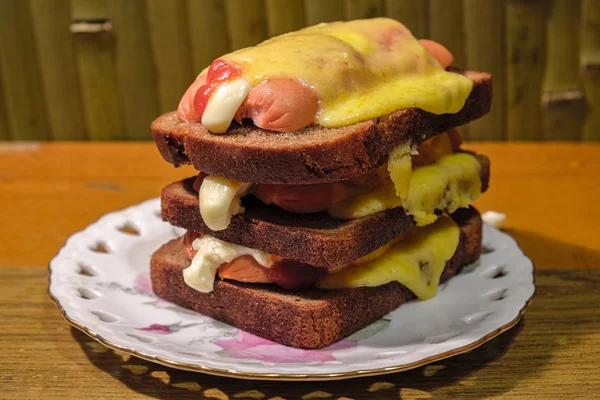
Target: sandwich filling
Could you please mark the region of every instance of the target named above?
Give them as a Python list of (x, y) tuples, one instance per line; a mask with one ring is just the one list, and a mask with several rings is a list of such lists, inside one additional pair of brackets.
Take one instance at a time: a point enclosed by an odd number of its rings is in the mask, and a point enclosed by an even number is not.
[(289, 260), (257, 250), (220, 240), (208, 235), (200, 235), (189, 231), (183, 238), (187, 256), (191, 259), (191, 265), (182, 272), (186, 285), (206, 294), (213, 290), (215, 277), (251, 283), (274, 283), (287, 289), (297, 289), (313, 287), (328, 289), (338, 289), (379, 286), (395, 281), (405, 286), (421, 299), (425, 299), (435, 296), (440, 278), (447, 261), (453, 256), (459, 243), (460, 231), (457, 225), (449, 216), (445, 215), (426, 227), (416, 227), (369, 254), (365, 255), (346, 267), (330, 273), (326, 269)]
[(435, 222), (441, 211), (453, 212), (462, 207), (467, 207), (481, 195), (480, 162), (471, 154), (458, 151), (462, 139), (456, 129), (432, 138), (415, 148), (408, 143), (399, 145), (389, 155), (387, 164), (377, 168), (368, 174), (344, 181), (320, 184), (300, 185), (249, 184), (217, 176), (200, 174), (195, 182), (195, 188), (199, 193), (199, 206), (201, 215), (206, 225), (214, 231), (226, 229), (233, 215), (243, 213), (242, 198), (247, 195), (253, 195), (266, 204), (272, 204), (294, 213), (311, 213), (325, 211), (333, 218), (345, 220), (356, 219), (397, 207), (403, 207), (405, 212), (412, 217), (419, 227)]
[(387, 183), (375, 189), (349, 197), (331, 206), (327, 211), (332, 217), (340, 219), (355, 219), (397, 207), (403, 207), (406, 213), (412, 216), (417, 226), (425, 226), (436, 221), (440, 211), (444, 210), (452, 213), (462, 207), (466, 207), (481, 195), (480, 162), (471, 155), (466, 153), (454, 153), (443, 156), (433, 164), (416, 167), (409, 177), (408, 190), (406, 196), (398, 196), (394, 182)]
[(191, 261), (190, 266), (183, 271), (184, 280), (187, 285), (201, 292), (206, 293), (212, 291), (216, 274), (223, 279), (230, 279), (247, 283), (274, 283), (289, 290), (313, 287), (319, 279), (327, 273), (326, 268), (316, 267), (293, 260), (270, 254), (254, 249), (217, 239), (209, 235), (202, 235), (189, 230), (182, 238), (186, 255)]
[(328, 127), (345, 126), (381, 116), (404, 108), (419, 108), (434, 114), (457, 113), (464, 105), (472, 89), (472, 81), (463, 75), (444, 70), (452, 61), (452, 55), (442, 46), (434, 42), (417, 40), (405, 26), (391, 18), (371, 19), (321, 24), (272, 38), (256, 46), (245, 48), (220, 57), (201, 73), (182, 98), (177, 112), (181, 121), (200, 122), (213, 133), (225, 133), (233, 120), (251, 119), (260, 128), (284, 132), (293, 132), (312, 124)]

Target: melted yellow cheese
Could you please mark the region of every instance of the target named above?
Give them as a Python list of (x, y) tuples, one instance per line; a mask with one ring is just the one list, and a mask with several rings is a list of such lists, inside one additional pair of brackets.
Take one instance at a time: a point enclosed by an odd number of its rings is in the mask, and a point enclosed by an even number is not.
[(389, 153), (387, 169), (388, 169), (390, 179), (391, 179), (394, 185), (395, 192), (398, 197), (405, 200), (408, 195), (412, 170), (412, 164), (411, 147), (409, 143), (405, 143), (396, 147)]
[(395, 185), (391, 182), (371, 191), (353, 196), (339, 202), (328, 209), (328, 213), (334, 218), (343, 219), (355, 219), (379, 212), (398, 207), (403, 207), (406, 213), (413, 217), (417, 225), (422, 226), (432, 223), (437, 219), (436, 210), (446, 210), (451, 213), (462, 207), (466, 207), (481, 195), (480, 163), (476, 158), (467, 153), (455, 153), (441, 157), (434, 164), (416, 167), (410, 175), (408, 193), (407, 197), (398, 197)]
[(437, 219), (436, 210), (445, 210), (452, 214), (459, 208), (468, 206), (481, 195), (481, 178), (480, 173), (481, 165), (475, 157), (467, 153), (456, 153), (441, 157), (436, 163), (415, 168), (412, 175), (408, 197), (403, 206), (409, 215), (412, 215), (417, 225), (426, 225), (432, 223)]
[(402, 206), (402, 199), (396, 195), (395, 187), (391, 182), (378, 188), (368, 192), (349, 197), (339, 202), (328, 208), (328, 212), (331, 217), (338, 219), (348, 220), (355, 219), (390, 209)]
[[(399, 235), (394, 239), (368, 254), (357, 259), (353, 263), (353, 265), (358, 265), (370, 262), (381, 257), (391, 248), (397, 243), (405, 238), (406, 234), (404, 233)], [(342, 268), (337, 269), (337, 267), (334, 272)]]
[(396, 281), (405, 286), (420, 299), (426, 299), (435, 296), (439, 284), (439, 280), (446, 263), (454, 254), (459, 243), (460, 229), (450, 217), (442, 216), (434, 223), (425, 227), (414, 228), (406, 238), (395, 243), (380, 256), (367, 262), (349, 267), (339, 272), (328, 275), (320, 280), (316, 286), (327, 289), (333, 289), (380, 286), (391, 282)]
[(435, 114), (456, 113), (462, 108), (472, 89), (472, 81), (462, 75), (445, 71), (439, 63), (418, 41), (405, 26), (390, 18), (373, 19), (321, 24), (272, 38), (256, 46), (239, 50), (220, 58), (242, 67), (242, 76), (253, 86), (267, 79), (280, 78), (296, 78), (315, 89), (320, 99), (320, 108), (315, 122), (326, 127), (344, 126), (390, 113), (399, 109), (416, 107)]

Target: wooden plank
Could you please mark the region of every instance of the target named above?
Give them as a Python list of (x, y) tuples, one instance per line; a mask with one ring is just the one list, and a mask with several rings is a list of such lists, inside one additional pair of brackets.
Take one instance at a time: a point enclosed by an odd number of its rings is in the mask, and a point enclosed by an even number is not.
[(385, 0), (385, 14), (389, 17), (397, 20), (407, 26), (412, 32), (415, 37), (420, 38), (425, 38), (429, 37), (429, 0)]
[(87, 137), (76, 61), (72, 35), (69, 30), (70, 20), (70, 5), (68, 0), (58, 0), (54, 1), (30, 1), (34, 35), (36, 40), (43, 86), (46, 99), (51, 136), (56, 140), (81, 140)]
[[(67, 237), (108, 212), (120, 209), (158, 195), (165, 184), (192, 175), (189, 168), (174, 168), (159, 156), (153, 142), (106, 143), (84, 143), (51, 143), (27, 149), (4, 144), (0, 148), (0, 211), (4, 225), (3, 238), (0, 242), (0, 265), (45, 265), (62, 245)], [(468, 143), (467, 148), (486, 155), (492, 160), (492, 186), (474, 205), (481, 211), (496, 210), (507, 214), (506, 226), (514, 232), (524, 232), (530, 240), (526, 242), (528, 255), (548, 262), (537, 267), (583, 268), (587, 265), (600, 267), (599, 252), (592, 249), (600, 249), (600, 236), (597, 232), (600, 221), (597, 205), (600, 201), (600, 186), (597, 181), (600, 174), (600, 143)], [(544, 244), (548, 242), (561, 243), (563, 247), (591, 249), (588, 253), (564, 252), (551, 263), (551, 248)], [(563, 208), (569, 204), (568, 224), (564, 214), (556, 211)], [(54, 218), (68, 210), (69, 218)]]
[(269, 37), (275, 36), (300, 29), (305, 26), (304, 15), (304, 5), (302, 0), (266, 0), (267, 30)]
[(340, 21), (345, 19), (344, 0), (330, 0), (326, 1), (320, 0), (305, 0), (305, 13), (306, 25), (309, 26), (324, 22)]
[[(292, 382), (233, 379), (174, 369), (106, 348), (64, 321), (55, 306), (47, 297), (47, 268), (0, 268), (0, 278), (4, 284), (4, 294), (0, 299), (0, 318), (4, 325), (0, 333), (3, 361), (0, 365), (0, 376), (6, 384), (2, 394), (8, 399), (31, 399), (60, 400), (98, 398), (132, 400), (154, 398), (186, 400), (211, 399), (280, 399), (357, 399), (450, 399), (473, 400), (487, 397), (528, 400), (569, 399), (597, 399), (600, 376), (597, 372), (597, 361), (600, 357), (600, 324), (597, 307), (600, 297), (600, 274), (597, 269), (590, 271), (541, 271), (536, 274), (537, 297), (525, 314), (524, 319), (513, 328), (470, 352), (401, 373), (338, 381)], [(80, 282), (108, 279), (82, 276)], [(157, 323), (171, 322), (160, 318), (167, 312), (163, 311), (156, 316)], [(114, 314), (127, 316), (118, 309)]]
[(541, 109), (542, 79), (544, 71), (545, 49), (545, 11), (546, 3), (542, 0), (523, 1), (519, 0), (509, 0), (506, 12), (506, 38), (507, 52), (505, 56), (507, 67), (507, 135), (510, 140), (535, 140), (544, 138)]
[(36, 46), (32, 30), (32, 24), (30, 15), (29, 2), (20, 0), (0, 1), (0, 70), (7, 116), (7, 124), (14, 140), (44, 140), (49, 138), (49, 134), (44, 95), (39, 68), (39, 62), (36, 51)]
[(585, 123), (583, 135), (583, 140), (600, 140), (600, 28), (600, 2), (593, 0), (583, 0), (582, 7), (582, 22), (581, 63), (583, 80), (586, 98), (589, 110)]
[(154, 62), (156, 66), (158, 75), (158, 89), (160, 112), (167, 112), (175, 109), (184, 93), (195, 77), (192, 67), (188, 29), (188, 18), (186, 12), (186, 2), (182, 0), (149, 0), (148, 5), (148, 12), (149, 28)]
[(70, 0), (75, 3), (71, 7), (71, 18), (74, 20), (93, 21), (98, 20), (102, 20), (107, 18), (107, 5), (106, 0)]
[(229, 40), (231, 50), (234, 50), (258, 44), (267, 38), (266, 21), (264, 2), (261, 0), (226, 0), (226, 12)]
[(86, 26), (92, 30), (83, 29), (79, 32), (74, 32), (74, 38), (86, 124), (88, 135), (91, 140), (111, 140), (124, 138), (124, 131), (121, 116), (114, 56), (114, 37), (108, 26), (101, 25), (108, 17), (105, 0), (90, 1), (71, 0), (71, 13), (73, 20), (90, 23)]
[(8, 117), (5, 104), (4, 97), (4, 92), (2, 80), (2, 70), (0, 62), (0, 141), (5, 141), (10, 140), (10, 131), (8, 121)]
[(113, 23), (116, 41), (115, 58), (119, 96), (125, 129), (125, 138), (132, 140), (142, 140), (151, 138), (149, 127), (150, 122), (159, 115), (158, 98), (156, 83), (157, 76), (152, 56), (148, 27), (146, 0), (110, 0), (109, 7), (109, 14)]
[(466, 62), (465, 38), (463, 18), (462, 0), (429, 0), (429, 37), (447, 47), (453, 55), (455, 60), (453, 65), (463, 68)]
[(547, 25), (547, 59), (542, 99), (545, 139), (550, 140), (581, 140), (586, 110), (585, 98), (581, 85), (579, 66), (580, 22), (581, 2), (577, 0), (553, 0), (549, 5), (549, 9)]
[(381, 0), (346, 0), (345, 9), (346, 19), (350, 20), (353, 19), (374, 18), (383, 15), (383, 4)]
[(188, 15), (195, 16), (189, 22), (190, 42), (193, 64), (193, 71), (196, 75), (211, 64), (215, 59), (228, 52), (229, 47), (227, 31), (227, 25), (225, 13), (225, 2), (222, 0), (188, 0)]
[(506, 122), (505, 101), (506, 97), (505, 72), (505, 3), (497, 0), (464, 0), (463, 7), (464, 12), (466, 59), (465, 64), (467, 68), (491, 73), (493, 81), (493, 101), (490, 113), (479, 120), (469, 123), (468, 139), (475, 140), (504, 140), (506, 133)]
[[(447, 47), (454, 57), (453, 65), (462, 68), (466, 68), (465, 41), (462, 5), (462, 0), (429, 0), (429, 37)], [(467, 138), (469, 137), (469, 125), (464, 125), (459, 128), (460, 133)]]

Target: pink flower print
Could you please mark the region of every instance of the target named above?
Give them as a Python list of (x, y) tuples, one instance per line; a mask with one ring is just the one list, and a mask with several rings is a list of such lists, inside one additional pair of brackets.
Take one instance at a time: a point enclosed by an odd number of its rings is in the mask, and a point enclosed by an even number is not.
[(333, 352), (348, 350), (356, 347), (356, 341), (343, 340), (321, 350), (311, 350), (299, 349), (281, 345), (272, 341), (238, 330), (237, 335), (231, 339), (216, 340), (213, 343), (221, 347), (226, 351), (225, 355), (229, 357), (243, 359), (250, 359), (271, 362), (288, 363), (318, 361), (334, 361)]
[[(155, 296), (153, 291), (152, 284), (149, 273), (143, 273), (138, 275), (134, 281), (133, 285), (134, 289), (141, 293), (149, 294), (150, 295)], [(166, 308), (172, 305), (167, 301), (160, 298), (156, 298), (154, 305), (158, 308)]]
[(150, 294), (154, 294), (152, 287), (151, 279), (150, 278), (149, 273), (142, 273), (137, 276), (133, 284), (134, 288), (140, 292)]
[(177, 332), (182, 329), (194, 326), (200, 325), (200, 323), (190, 323), (182, 326), (182, 321), (172, 324), (168, 325), (158, 324), (152, 324), (148, 327), (136, 328), (142, 331), (150, 332), (161, 335), (165, 335)]
[(165, 325), (157, 324), (151, 324), (150, 326), (142, 328), (138, 328), (138, 330), (150, 332), (162, 335), (172, 334), (172, 331), (169, 326)]

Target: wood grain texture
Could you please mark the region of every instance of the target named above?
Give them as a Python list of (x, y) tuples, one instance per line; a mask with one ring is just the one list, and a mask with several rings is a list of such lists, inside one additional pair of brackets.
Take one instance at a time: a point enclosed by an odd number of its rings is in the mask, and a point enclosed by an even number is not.
[[(465, 69), (472, 68), (466, 64), (466, 56), (465, 35), (463, 11), (462, 4), (463, 0), (429, 0), (429, 38), (442, 44), (453, 54), (454, 58), (453, 66)], [(463, 137), (470, 137), (469, 132), (470, 124), (459, 127), (459, 130)]]
[(302, 0), (266, 0), (267, 30), (269, 37), (275, 36), (292, 31), (299, 30), (305, 26), (304, 13), (304, 4)]
[(600, 68), (590, 68), (588, 67), (583, 74), (582, 79), (585, 89), (585, 95), (588, 111), (584, 126), (583, 139), (585, 141), (600, 141), (600, 113), (596, 112), (597, 107), (600, 107)]
[(226, 11), (230, 48), (233, 50), (255, 45), (266, 39), (267, 35), (265, 8), (264, 1), (260, 0), (226, 0)]
[(398, 20), (409, 28), (415, 37), (422, 38), (429, 38), (429, 0), (385, 0), (385, 8), (386, 16)]
[(545, 50), (545, 22), (544, 15), (547, 3), (541, 0), (524, 1), (520, 0), (508, 0), (506, 12), (506, 29), (507, 101), (507, 126), (508, 138), (512, 140), (534, 140), (543, 138), (543, 128), (541, 110), (542, 78), (544, 72)]
[(505, 58), (504, 54), (505, 44), (505, 2), (494, 0), (463, 0), (463, 4), (465, 31), (466, 63), (471, 69), (489, 72), (492, 76), (493, 82), (493, 101), (490, 113), (482, 118), (469, 124), (469, 130), (467, 138), (473, 140), (503, 140), (506, 136), (505, 130), (506, 124), (506, 77)]
[[(600, 2), (595, 0), (21, 0), (0, 0), (0, 132), (0, 141), (13, 140), (147, 139), (147, 121), (159, 112), (172, 111), (195, 76), (215, 59), (233, 49), (256, 44), (269, 36), (321, 22), (385, 15), (403, 22), (420, 38), (430, 37), (447, 45), (456, 56), (456, 64), (492, 73), (494, 81), (494, 100), (490, 114), (461, 130), (467, 139), (478, 140), (600, 140)], [(112, 23), (112, 32), (69, 34), (68, 13), (73, 20)]]
[(68, 0), (59, 0), (57, 1), (30, 1), (33, 31), (37, 46), (43, 87), (45, 95), (51, 137), (55, 140), (81, 140), (87, 137), (85, 126), (85, 122), (79, 87), (79, 79), (72, 36), (69, 30), (70, 20), (70, 5)]
[(447, 47), (454, 57), (454, 65), (460, 68), (467, 68), (466, 60), (465, 37), (465, 33), (462, 3), (464, 0), (429, 0), (429, 38), (438, 42)]
[(99, 20), (103, 19), (107, 17), (107, 0), (69, 0), (73, 3), (77, 3), (71, 5), (71, 16), (73, 20)]
[(553, 0), (549, 6), (547, 26), (547, 51), (545, 75), (543, 83), (543, 93), (542, 100), (545, 140), (580, 140), (583, 132), (583, 126), (586, 113), (586, 104), (581, 84), (579, 63), (580, 45), (580, 24), (581, 2), (577, 0)]
[[(104, 214), (158, 196), (162, 187), (173, 181), (194, 175), (195, 171), (189, 167), (175, 168), (163, 161), (153, 143), (74, 143), (70, 144), (49, 144), (26, 146), (11, 144), (0, 145), (0, 217), (4, 224), (3, 238), (0, 242), (0, 265), (42, 266), (57, 252), (69, 235), (84, 228)], [(596, 263), (590, 252), (600, 248), (600, 237), (597, 233), (600, 217), (596, 209), (600, 201), (600, 157), (600, 144), (493, 144), (477, 143), (466, 146), (488, 156), (491, 161), (491, 181), (489, 191), (474, 204), (481, 210), (496, 210), (508, 214), (507, 227), (513, 231), (528, 254), (547, 263), (554, 268), (585, 268)], [(554, 246), (547, 246), (547, 241), (580, 248), (580, 252), (563, 253)], [(540, 236), (546, 241), (537, 241)]]
[(226, 33), (227, 27), (225, 11), (225, 2), (222, 0), (188, 0), (187, 7), (188, 15), (194, 16), (188, 23), (194, 76), (197, 76), (203, 69), (207, 67), (218, 57), (229, 52), (228, 36)]
[(344, 10), (344, 0), (331, 0), (327, 1), (319, 0), (304, 0), (305, 8), (305, 18), (307, 26), (314, 25), (323, 22), (339, 21), (344, 20), (345, 13)]
[(600, 237), (596, 234), (600, 219), (595, 207), (600, 200), (600, 144), (474, 143), (467, 147), (489, 156), (492, 161), (492, 179), (490, 190), (476, 204), (480, 210), (493, 209), (507, 213), (507, 230), (536, 265), (536, 299), (521, 322), (514, 328), (471, 352), (410, 371), (389, 375), (333, 382), (290, 383), (235, 380), (176, 370), (147, 362), (106, 348), (65, 323), (47, 295), (47, 263), (70, 233), (81, 229), (102, 215), (157, 195), (164, 184), (192, 174), (191, 169), (175, 169), (163, 161), (151, 143), (59, 143), (55, 144), (1, 144), (0, 152), (0, 217), (3, 222), (3, 239), (0, 243), (0, 319), (2, 326), (0, 333), (0, 384), (3, 399), (74, 399), (102, 397), (108, 399), (167, 398), (190, 399), (234, 399), (241, 398), (274, 399), (318, 398), (345, 399), (478, 399), (491, 397), (539, 400), (568, 398), (595, 399), (600, 389), (600, 377), (596, 372), (600, 349)]
[(581, 17), (582, 28), (581, 47), (581, 65), (586, 98), (588, 107), (590, 111), (587, 116), (584, 128), (583, 137), (584, 140), (600, 140), (600, 113), (595, 111), (600, 107), (600, 2), (593, 0), (582, 0)]
[(29, 2), (20, 0), (8, 0), (0, 2), (0, 68), (4, 100), (7, 114), (7, 122), (12, 140), (44, 140), (49, 138), (49, 134), (44, 95), (39, 68), (40, 68), (34, 36), (32, 30)]
[(383, 15), (383, 5), (381, 0), (346, 0), (345, 5), (345, 11), (346, 19), (356, 19), (373, 18), (378, 17)]
[(75, 47), (77, 56), (86, 127), (90, 140), (117, 140), (124, 138), (124, 130), (119, 100), (117, 79), (115, 71), (114, 46), (114, 38), (110, 32), (100, 32), (96, 33), (83, 33), (75, 34)]
[(8, 121), (8, 117), (6, 109), (5, 98), (5, 93), (3, 88), (2, 77), (2, 67), (0, 61), (0, 141), (6, 141), (11, 139)]
[(0, 364), (0, 381), (3, 399), (71, 399), (94, 398), (123, 399), (159, 398), (168, 399), (314, 399), (318, 398), (343, 399), (474, 399), (491, 398), (539, 400), (572, 398), (596, 399), (600, 384), (596, 363), (600, 356), (600, 314), (596, 306), (600, 300), (600, 271), (550, 271), (538, 270), (536, 278), (537, 296), (524, 318), (516, 327), (471, 352), (410, 371), (382, 376), (330, 382), (304, 382), (300, 383), (249, 381), (217, 377), (172, 369), (109, 350), (64, 322), (46, 293), (47, 275), (43, 268), (0, 268), (0, 278), (5, 288), (0, 296), (0, 319), (3, 323), (0, 338), (3, 360)]
[(568, 91), (580, 89), (579, 70), (579, 62), (581, 1), (577, 0), (553, 0), (548, 6), (547, 39), (547, 60), (544, 87), (544, 91)]
[(152, 0), (147, 2), (149, 27), (154, 63), (157, 68), (159, 104), (161, 113), (174, 110), (177, 106), (183, 94), (195, 77), (192, 67), (192, 61), (189, 49), (188, 16), (186, 10), (186, 4), (184, 0)]
[[(86, 125), (89, 138), (93, 140), (117, 140), (124, 138), (124, 130), (119, 99), (118, 86), (115, 65), (115, 48), (113, 32), (105, 29), (97, 32), (86, 32), (74, 33), (74, 40)], [(105, 0), (87, 0), (83, 1), (71, 0), (71, 14), (73, 20), (88, 21), (102, 21), (108, 19), (108, 13)]]
[(145, 140), (150, 138), (149, 125), (154, 116), (159, 114), (158, 97), (156, 83), (157, 75), (152, 56), (147, 17), (146, 0), (109, 0), (109, 14), (112, 21), (115, 37), (115, 63), (118, 86), (118, 90), (125, 131), (125, 138), (131, 140)]

